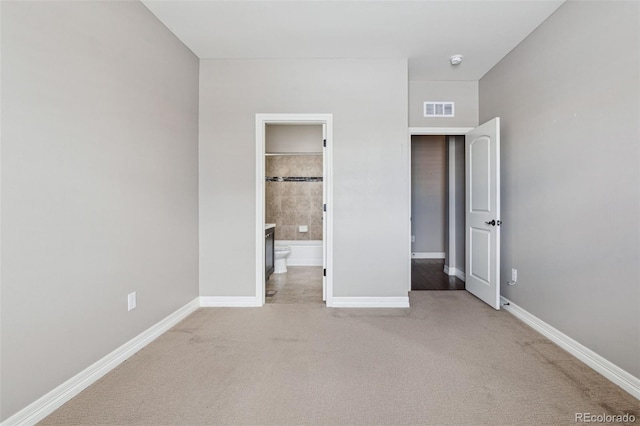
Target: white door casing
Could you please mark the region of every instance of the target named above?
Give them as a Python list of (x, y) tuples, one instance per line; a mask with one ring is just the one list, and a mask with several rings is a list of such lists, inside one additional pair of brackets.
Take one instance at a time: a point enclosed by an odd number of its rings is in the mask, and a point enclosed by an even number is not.
[(495, 118), (468, 132), (465, 137), (466, 205), (466, 250), (465, 281), (466, 290), (496, 309), (500, 310), (500, 148), (500, 118)]
[[(322, 183), (323, 189), (322, 194), (322, 200), (323, 204), (322, 211), (322, 229), (323, 241), (326, 241), (327, 229), (326, 207), (327, 201), (327, 183), (328, 169), (327, 167), (328, 163), (326, 158), (327, 132), (327, 126), (325, 122), (322, 125), (323, 149), (323, 176)], [(323, 260), (322, 264), (323, 268), (322, 300), (326, 302), (327, 298), (327, 279), (326, 275), (327, 263), (327, 244), (323, 242), (323, 251), (322, 249)]]
[(266, 124), (318, 124), (323, 125), (323, 133), (327, 143), (323, 151), (323, 202), (326, 206), (326, 211), (323, 211), (323, 266), (326, 270), (326, 274), (323, 278), (323, 297), (328, 308), (333, 306), (333, 209), (333, 193), (332, 176), (333, 172), (332, 153), (333, 115), (324, 113), (320, 114), (298, 114), (258, 113), (256, 117), (256, 213), (255, 221), (256, 267), (256, 289), (255, 306), (263, 306), (265, 302), (265, 250), (264, 235), (265, 213), (265, 130)]

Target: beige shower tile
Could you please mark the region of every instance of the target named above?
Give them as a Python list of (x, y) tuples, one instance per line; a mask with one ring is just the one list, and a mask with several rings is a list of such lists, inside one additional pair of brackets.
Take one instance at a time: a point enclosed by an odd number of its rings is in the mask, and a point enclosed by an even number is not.
[(283, 225), (279, 227), (276, 227), (276, 234), (275, 236), (276, 240), (293, 240), (295, 239), (296, 231), (296, 227), (292, 225)]
[(278, 183), (280, 190), (280, 195), (285, 196), (289, 196), (293, 195), (293, 190), (295, 183), (296, 182), (278, 182)]
[(322, 225), (312, 225), (310, 226), (309, 227), (309, 239), (312, 240), (323, 240)]
[(266, 210), (267, 214), (276, 215), (281, 211), (281, 207), (282, 197), (278, 196), (272, 196), (267, 198), (266, 199)]
[(308, 197), (301, 196), (299, 197), (295, 197), (295, 208), (296, 212), (302, 212), (309, 213), (310, 211), (310, 205), (311, 207), (310, 198)]
[(306, 184), (310, 185), (309, 186), (309, 195), (312, 196), (322, 196), (323, 190), (323, 183), (321, 182), (310, 182)]
[(265, 175), (268, 176), (273, 176), (274, 164), (276, 157), (269, 156), (265, 158)]
[(313, 212), (318, 212), (322, 211), (323, 205), (323, 201), (322, 196), (312, 196), (314, 197), (310, 197), (310, 211)]
[(293, 191), (293, 195), (300, 196), (309, 196), (310, 194), (310, 190), (309, 183), (307, 182), (295, 182), (294, 184)]
[(282, 199), (280, 206), (281, 210), (279, 211), (297, 211), (297, 198), (299, 197), (287, 196), (283, 196)]
[(296, 230), (296, 240), (309, 240), (309, 232), (304, 232), (306, 233), (300, 232), (296, 226), (295, 232)]
[(282, 211), (280, 216), (283, 225), (295, 225), (296, 223), (296, 212), (293, 210), (284, 210), (286, 211)]
[(324, 176), (323, 175), (323, 160), (322, 156), (312, 156), (311, 159), (310, 164), (310, 168), (311, 176), (318, 177)]
[(311, 212), (310, 216), (310, 220), (309, 224), (312, 225), (322, 225), (323, 223), (322, 213), (321, 211), (319, 212)]
[(296, 212), (295, 217), (295, 224), (299, 226), (302, 225), (309, 225), (311, 221), (311, 214), (308, 212)]

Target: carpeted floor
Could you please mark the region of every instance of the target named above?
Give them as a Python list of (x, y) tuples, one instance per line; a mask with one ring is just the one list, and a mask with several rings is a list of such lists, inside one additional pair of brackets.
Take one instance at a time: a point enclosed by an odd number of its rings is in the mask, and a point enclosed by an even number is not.
[(310, 424), (339, 425), (392, 425), (409, 424), (432, 425), (532, 425), (575, 424), (575, 413), (631, 413), (640, 418), (640, 402), (504, 311), (495, 311), (464, 291), (411, 292), (411, 309), (328, 309), (321, 305), (277, 304), (256, 308), (202, 308), (45, 419), (43, 425), (197, 425), (201, 424), (266, 425)]

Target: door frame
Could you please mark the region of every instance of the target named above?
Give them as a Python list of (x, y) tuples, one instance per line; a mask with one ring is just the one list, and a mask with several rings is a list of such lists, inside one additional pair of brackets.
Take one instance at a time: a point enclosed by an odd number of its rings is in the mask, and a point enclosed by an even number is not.
[(297, 124), (324, 125), (326, 129), (326, 145), (323, 156), (323, 178), (326, 188), (324, 198), (327, 206), (323, 218), (326, 224), (326, 233), (323, 237), (323, 251), (326, 264), (323, 266), (326, 270), (325, 284), (326, 292), (326, 306), (331, 307), (333, 303), (333, 157), (333, 114), (268, 114), (258, 113), (255, 118), (256, 128), (256, 216), (255, 228), (256, 266), (256, 306), (263, 306), (265, 302), (265, 250), (264, 235), (265, 213), (265, 132), (267, 124)]
[[(475, 128), (473, 127), (409, 127), (408, 132), (408, 154), (406, 159), (407, 169), (407, 184), (409, 208), (409, 215), (411, 215), (412, 208), (411, 185), (412, 136), (432, 135), (439, 136), (462, 136)], [(449, 211), (449, 244), (448, 249), (449, 259), (451, 259), (452, 254), (456, 254), (451, 250), (455, 249), (455, 242), (450, 241), (455, 235), (455, 231), (451, 233), (451, 227), (455, 226), (455, 221), (451, 221), (451, 216), (455, 210), (455, 199), (450, 193), (448, 197)], [(407, 266), (408, 276), (407, 291), (411, 291), (411, 252), (411, 216), (407, 223), (407, 239), (408, 243), (407, 248)], [(455, 180), (454, 171), (449, 166), (448, 181)], [(447, 147), (450, 143), (447, 139)]]

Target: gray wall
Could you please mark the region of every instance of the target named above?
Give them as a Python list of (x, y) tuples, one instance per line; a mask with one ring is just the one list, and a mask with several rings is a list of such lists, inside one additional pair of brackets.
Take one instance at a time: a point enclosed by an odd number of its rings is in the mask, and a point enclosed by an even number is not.
[[(2, 2), (2, 182), (1, 419), (7, 418), (198, 296), (197, 138), (198, 126), (198, 60), (140, 2)], [(137, 290), (138, 308), (127, 313), (127, 294)]]
[(406, 248), (406, 228), (409, 215), (409, 185), (406, 172), (408, 98), (406, 60), (202, 60), (200, 74), (200, 295), (205, 296), (255, 296), (255, 113), (332, 113), (334, 120), (334, 296), (406, 296), (409, 279)]
[[(409, 127), (474, 127), (478, 125), (478, 81), (409, 81)], [(425, 101), (455, 101), (455, 117), (424, 118), (423, 106)]]
[(504, 286), (501, 293), (525, 309), (635, 376), (640, 378), (640, 195), (640, 151), (639, 2), (567, 2), (480, 81), (480, 117), (483, 122), (495, 116), (502, 116), (502, 267), (503, 285), (510, 275), (511, 267), (519, 270), (519, 283), (513, 287)]
[(412, 253), (432, 253), (445, 251), (445, 237), (447, 224), (446, 211), (447, 196), (446, 191), (448, 177), (447, 173), (446, 156), (447, 143), (445, 136), (411, 136), (411, 217), (412, 235), (416, 237), (412, 247)]
[(322, 152), (323, 148), (323, 134), (321, 125), (295, 125), (267, 124), (265, 131), (265, 151), (269, 153), (296, 152)]

